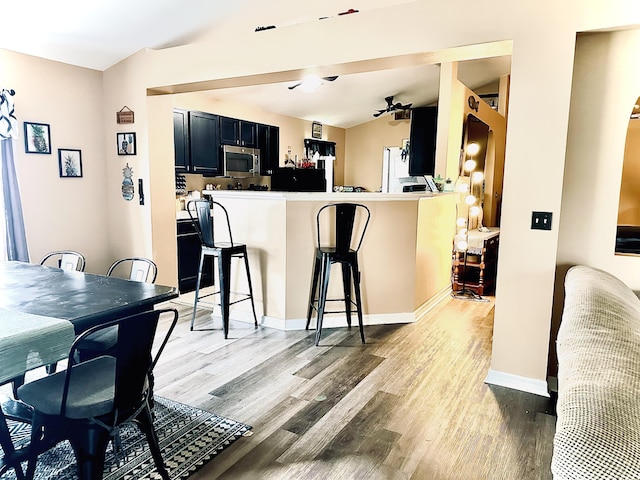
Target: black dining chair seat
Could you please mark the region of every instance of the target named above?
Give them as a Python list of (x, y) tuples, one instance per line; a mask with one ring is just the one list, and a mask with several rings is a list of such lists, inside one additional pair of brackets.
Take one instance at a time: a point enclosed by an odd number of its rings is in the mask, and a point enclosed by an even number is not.
[[(153, 427), (152, 402), (153, 369), (177, 322), (178, 312), (173, 309), (150, 311), (106, 323), (90, 329), (76, 338), (69, 353), (67, 369), (25, 384), (18, 389), (18, 399), (34, 408), (26, 478), (33, 479), (38, 455), (64, 440), (69, 440), (76, 457), (80, 480), (97, 480), (102, 478), (106, 448), (111, 438), (119, 438), (119, 426), (131, 422), (136, 423), (145, 435), (160, 477), (165, 480), (170, 479), (162, 458), (157, 436)], [(92, 334), (117, 326), (117, 344), (114, 353), (75, 363), (78, 345)], [(172, 317), (163, 336), (157, 336), (161, 343), (158, 348), (152, 348), (161, 314)]]
[[(157, 265), (150, 259), (143, 257), (126, 257), (113, 262), (107, 271), (106, 276), (119, 276), (127, 279), (133, 281), (148, 283), (154, 283), (157, 277)], [(117, 333), (117, 326), (112, 328), (99, 331), (82, 342), (78, 349), (79, 357), (84, 360), (108, 353), (113, 349), (116, 343)]]
[[(306, 329), (309, 329), (313, 312), (317, 312), (315, 345), (318, 345), (321, 337), (324, 315), (330, 313), (345, 313), (348, 327), (351, 327), (351, 308), (355, 306), (358, 319), (361, 341), (365, 343), (361, 294), (360, 272), (358, 262), (358, 253), (365, 235), (371, 215), (369, 209), (365, 205), (354, 203), (333, 203), (322, 206), (316, 216), (316, 229), (317, 237), (311, 286), (309, 298)], [(342, 268), (343, 290), (343, 299), (328, 299), (328, 295), (331, 266), (338, 262)], [(339, 301), (344, 302), (345, 309), (328, 311), (326, 307), (328, 301)], [(352, 286), (355, 296), (355, 302), (351, 296)], [(327, 230), (325, 236), (323, 228)]]

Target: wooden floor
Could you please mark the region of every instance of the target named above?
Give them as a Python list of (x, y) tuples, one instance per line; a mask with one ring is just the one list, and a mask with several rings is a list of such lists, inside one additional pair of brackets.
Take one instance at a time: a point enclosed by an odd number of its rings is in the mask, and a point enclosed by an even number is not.
[(219, 318), (209, 316), (210, 310), (198, 309), (198, 326), (214, 328), (206, 331), (189, 331), (191, 308), (175, 302), (168, 304), (180, 310), (180, 321), (156, 370), (156, 394), (253, 425), (253, 436), (242, 438), (191, 476), (189, 480), (210, 479), (411, 479), (428, 480), (451, 479), (551, 479), (550, 462), (555, 421), (551, 399), (482, 383), (490, 367), (493, 314), (493, 302), (486, 303), (447, 299), (415, 324), (366, 327), (367, 345), (361, 345), (357, 328), (325, 329), (320, 347), (314, 346), (314, 331), (284, 332), (240, 323), (231, 325), (230, 338), (224, 341)]

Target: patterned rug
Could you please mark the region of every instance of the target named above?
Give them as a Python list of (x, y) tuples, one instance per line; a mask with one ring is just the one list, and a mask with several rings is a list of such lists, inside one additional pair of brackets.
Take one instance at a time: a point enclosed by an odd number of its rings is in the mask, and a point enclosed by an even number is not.
[[(154, 424), (158, 435), (163, 458), (172, 480), (184, 480), (240, 437), (251, 435), (251, 426), (241, 423), (192, 407), (156, 396), (154, 410), (156, 417)], [(137, 426), (132, 424), (122, 427), (121, 432), (123, 450), (120, 462), (114, 457), (110, 443), (107, 450), (103, 480), (125, 479), (130, 480), (154, 480), (160, 478), (155, 467), (146, 439)], [(69, 444), (65, 441), (39, 457), (35, 476), (35, 480), (78, 480), (74, 454)], [(19, 446), (28, 442), (30, 427), (24, 424), (9, 422), (14, 443)], [(2, 480), (15, 480), (15, 475), (13, 469), (2, 476)], [(26, 463), (22, 466), (26, 471)]]

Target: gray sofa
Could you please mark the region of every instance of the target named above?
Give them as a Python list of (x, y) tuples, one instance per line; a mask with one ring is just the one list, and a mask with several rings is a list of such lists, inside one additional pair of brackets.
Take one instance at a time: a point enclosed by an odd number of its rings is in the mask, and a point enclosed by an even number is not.
[(577, 480), (604, 479), (640, 479), (640, 301), (634, 292), (621, 281), (607, 272), (586, 266), (573, 266), (565, 277), (565, 303), (557, 340), (558, 378), (557, 420), (551, 469), (555, 480), (573, 479)]

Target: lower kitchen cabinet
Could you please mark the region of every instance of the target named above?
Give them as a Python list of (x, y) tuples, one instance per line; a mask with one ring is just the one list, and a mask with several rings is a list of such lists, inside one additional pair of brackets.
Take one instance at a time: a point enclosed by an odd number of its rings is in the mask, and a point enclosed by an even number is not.
[[(191, 220), (177, 220), (177, 244), (178, 266), (178, 287), (180, 293), (195, 291), (201, 248), (201, 243), (196, 230)], [(213, 264), (213, 257), (210, 256), (205, 258), (201, 283), (201, 287), (214, 285)]]

